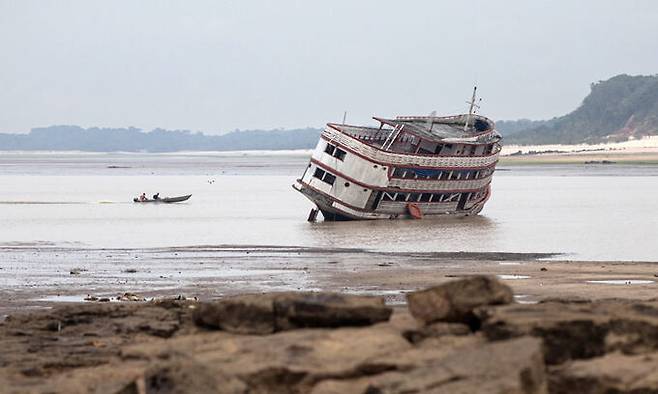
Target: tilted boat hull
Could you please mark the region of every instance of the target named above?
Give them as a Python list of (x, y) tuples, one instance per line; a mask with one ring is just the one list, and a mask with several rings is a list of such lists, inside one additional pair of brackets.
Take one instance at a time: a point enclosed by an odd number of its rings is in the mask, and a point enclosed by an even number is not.
[(461, 134), (460, 129), (469, 122), (469, 117), (461, 116), (440, 118), (400, 117), (393, 121), (377, 119), (384, 124), (396, 125), (393, 129), (374, 128), (329, 124), (322, 134), (306, 170), (294, 187), (315, 204), (327, 221), (422, 218), (448, 215), (465, 216), (479, 214), (490, 196), (490, 184), (500, 152), (500, 135), (495, 131), (493, 122), (481, 116), (472, 115), (473, 124), (480, 124)]

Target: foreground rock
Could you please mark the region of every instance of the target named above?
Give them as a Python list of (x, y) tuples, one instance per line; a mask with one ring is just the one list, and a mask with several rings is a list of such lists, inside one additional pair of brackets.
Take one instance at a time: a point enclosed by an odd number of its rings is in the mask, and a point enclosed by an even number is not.
[(579, 393), (588, 394), (611, 393), (658, 393), (658, 352), (645, 355), (639, 355), (631, 356), (615, 352), (604, 356), (587, 360), (572, 361), (563, 366), (553, 369), (550, 383), (551, 391), (557, 393)]
[[(376, 375), (348, 380), (342, 379), (338, 380), (334, 379), (325, 380), (313, 389), (312, 394), (424, 393), (547, 393), (547, 385), (541, 348), (541, 341), (529, 338), (522, 338), (514, 340), (460, 347), (447, 351), (431, 347), (423, 347), (401, 354), (396, 368)], [(423, 360), (412, 368), (400, 368), (409, 359), (419, 358)]]
[(206, 304), (173, 300), (143, 303), (75, 305), (8, 318), (0, 327), (0, 393), (100, 393), (123, 394), (168, 393), (236, 394), (259, 393), (323, 394), (426, 393), (658, 393), (658, 302), (558, 300), (534, 305), (499, 305), (511, 301), (507, 289), (493, 278), (469, 278), (410, 295), (410, 310), (397, 307), (392, 315), (381, 299), (326, 293), (283, 293), (241, 296)]
[(565, 302), (556, 300), (535, 305), (512, 305), (482, 310), (478, 314), (483, 321), (482, 332), (489, 340), (500, 340), (528, 335), (543, 338), (546, 364), (559, 364), (568, 360), (598, 357), (610, 352), (619, 351), (629, 354), (642, 354), (658, 351), (658, 301), (639, 302), (627, 300), (614, 300), (585, 303), (581, 300), (573, 302)]
[(200, 305), (194, 315), (196, 323), (204, 326), (242, 334), (269, 334), (274, 332), (306, 327), (323, 327), (364, 326), (388, 320), (392, 312), (391, 308), (386, 306), (383, 298), (329, 293), (315, 293), (301, 292), (297, 293), (276, 293), (261, 295), (248, 295), (232, 297)]
[(482, 306), (508, 304), (513, 302), (513, 294), (510, 288), (493, 277), (481, 276), (475, 276), (464, 279), (450, 282), (424, 290), (407, 294), (407, 302), (410, 311), (415, 318), (426, 324), (438, 321), (455, 322), (468, 324), (472, 329), (477, 329), (479, 325), (479, 320), (473, 313), (474, 309)]

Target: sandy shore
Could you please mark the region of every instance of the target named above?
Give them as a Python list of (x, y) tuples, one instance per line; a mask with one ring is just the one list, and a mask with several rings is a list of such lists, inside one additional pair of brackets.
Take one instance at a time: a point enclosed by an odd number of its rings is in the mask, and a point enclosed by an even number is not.
[[(590, 164), (594, 165), (617, 164), (650, 165), (658, 165), (658, 151), (654, 152), (638, 152), (634, 153), (624, 152), (601, 151), (599, 152), (556, 153), (545, 153), (501, 156), (499, 162), (502, 165), (522, 165), (526, 164), (530, 165), (553, 164)], [(601, 163), (605, 161), (609, 163)]]
[(645, 164), (658, 164), (658, 136), (652, 136), (637, 140), (632, 140), (616, 143), (589, 145), (585, 144), (573, 145), (504, 145), (499, 162), (503, 165), (542, 164), (583, 164), (587, 162), (610, 162), (620, 164), (634, 164), (638, 165)]
[(254, 246), (206, 246), (154, 249), (106, 249), (64, 248), (22, 245), (0, 247), (0, 316), (66, 303), (81, 302), (88, 295), (115, 300), (117, 296), (130, 292), (146, 298), (181, 295), (207, 300), (235, 294), (281, 291), (337, 291), (354, 294), (381, 295), (391, 304), (404, 303), (405, 293), (460, 277), (478, 274), (496, 275), (512, 287), (519, 302), (533, 302), (552, 297), (578, 297), (592, 299), (614, 298), (647, 299), (654, 297), (658, 288), (658, 262), (642, 262), (569, 261), (545, 254), (497, 253), (385, 253), (356, 249), (336, 249)]

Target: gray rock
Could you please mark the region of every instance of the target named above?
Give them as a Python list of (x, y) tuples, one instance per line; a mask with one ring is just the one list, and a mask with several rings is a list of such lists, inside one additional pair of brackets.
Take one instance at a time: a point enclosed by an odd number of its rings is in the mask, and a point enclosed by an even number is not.
[(476, 312), (483, 322), (481, 330), (489, 340), (498, 340), (527, 335), (539, 337), (544, 341), (546, 363), (552, 365), (575, 359), (585, 359), (598, 357), (610, 352), (619, 351), (629, 354), (640, 354), (658, 351), (658, 301), (647, 301), (643, 302), (615, 300), (607, 300), (588, 303), (546, 302), (535, 305), (512, 305), (495, 308), (484, 308)]
[[(435, 347), (422, 347), (399, 355), (396, 369), (371, 376), (364, 376), (354, 379), (328, 379), (321, 382), (313, 388), (312, 394), (422, 393), (511, 393), (536, 394), (547, 393), (547, 384), (540, 341), (532, 338), (522, 338), (514, 340), (485, 344), (476, 343), (471, 346), (461, 347), (450, 352), (441, 351)], [(417, 365), (405, 365), (409, 358), (417, 358), (414, 353), (427, 353), (421, 358), (423, 362)], [(376, 363), (377, 359), (370, 362)]]
[(420, 327), (403, 331), (403, 336), (412, 343), (417, 344), (429, 338), (436, 338), (444, 336), (458, 336), (467, 335), (473, 333), (467, 325), (459, 323), (452, 323), (438, 322), (427, 325), (424, 325)]
[(275, 320), (273, 300), (273, 295), (243, 295), (226, 298), (219, 301), (199, 304), (193, 315), (194, 320), (197, 325), (219, 329), (240, 334), (267, 334), (275, 332)]
[(602, 394), (607, 393), (658, 393), (658, 352), (645, 355), (626, 355), (616, 352), (604, 356), (587, 360), (577, 360), (552, 369), (549, 384), (550, 392), (559, 394), (564, 393)]
[(383, 298), (377, 297), (350, 295), (324, 292), (320, 293), (288, 293), (274, 296), (274, 307), (277, 326), (277, 330), (282, 330), (305, 327), (330, 327), (353, 326), (365, 326), (389, 320), (392, 309), (386, 306)]
[(259, 295), (236, 296), (209, 303), (201, 304), (194, 314), (195, 322), (200, 325), (241, 334), (268, 334), (273, 332), (305, 327), (325, 327), (364, 326), (388, 320), (392, 312), (391, 308), (385, 305), (383, 298), (329, 293), (319, 293), (302, 292), (298, 293), (274, 293)]
[(189, 393), (202, 394), (242, 394), (247, 392), (247, 386), (237, 378), (225, 376), (221, 371), (215, 371), (189, 357), (179, 356), (172, 360), (156, 362), (145, 371), (143, 375), (120, 390), (115, 394), (185, 394)]
[(468, 324), (473, 329), (478, 329), (479, 321), (473, 313), (474, 309), (482, 306), (507, 304), (513, 302), (513, 293), (510, 288), (493, 277), (485, 276), (474, 276), (467, 278), (453, 281), (431, 288), (407, 294), (407, 301), (410, 312), (418, 320), (426, 324), (438, 321), (456, 322)]

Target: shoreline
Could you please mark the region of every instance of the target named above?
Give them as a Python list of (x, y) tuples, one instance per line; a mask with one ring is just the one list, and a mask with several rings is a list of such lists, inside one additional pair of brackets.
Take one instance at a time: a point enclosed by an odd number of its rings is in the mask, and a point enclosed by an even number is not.
[(592, 299), (618, 298), (647, 299), (654, 297), (658, 286), (658, 262), (588, 261), (567, 260), (562, 256), (546, 253), (476, 253), (454, 252), (421, 253), (377, 252), (361, 249), (278, 247), (251, 245), (208, 245), (192, 247), (137, 249), (100, 249), (11, 246), (0, 247), (0, 300), (0, 317), (25, 310), (48, 308), (63, 304), (84, 303), (86, 295), (114, 300), (125, 293), (135, 294), (139, 298), (181, 297), (209, 300), (238, 294), (280, 291), (330, 291), (364, 295), (383, 296), (390, 305), (403, 304), (406, 292), (471, 275), (493, 275), (512, 287), (521, 302), (531, 303), (559, 296)]

